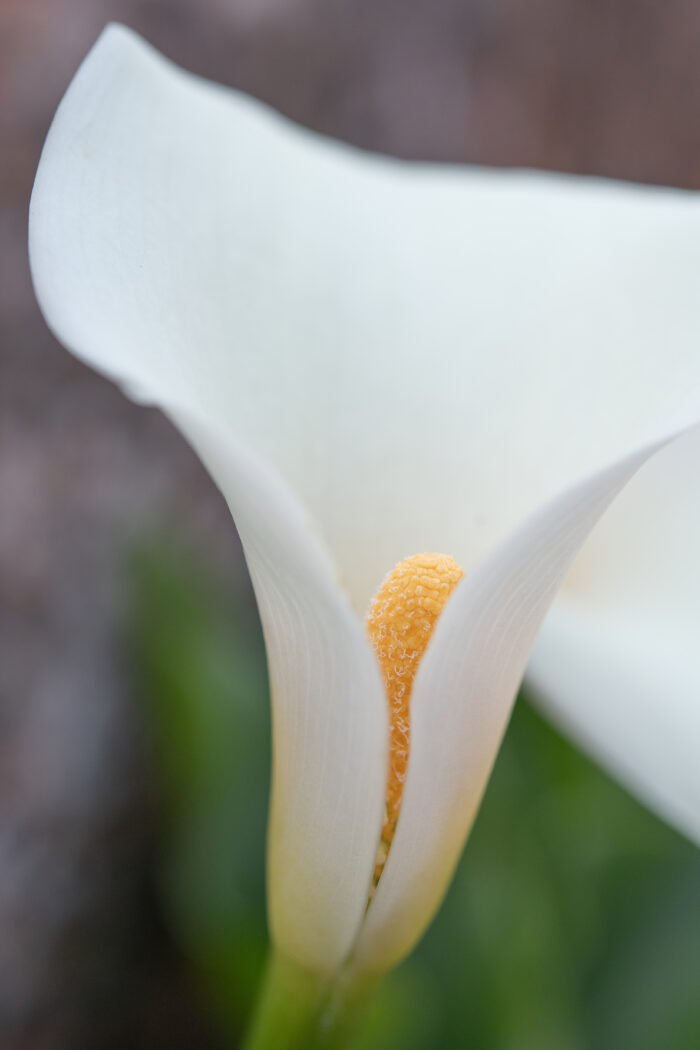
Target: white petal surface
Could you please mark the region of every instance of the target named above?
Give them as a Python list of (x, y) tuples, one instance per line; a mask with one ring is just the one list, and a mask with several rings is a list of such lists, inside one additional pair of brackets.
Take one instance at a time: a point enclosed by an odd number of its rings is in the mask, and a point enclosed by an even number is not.
[[(602, 513), (640, 467), (663, 445), (655, 443), (584, 481), (542, 509), (460, 584), (441, 617), (418, 673), (413, 693), (411, 755), (397, 831), (382, 877), (360, 933), (353, 964), (359, 970), (383, 970), (398, 963), (422, 933), (442, 899), (482, 797), (535, 636), (551, 602), (575, 556)], [(570, 693), (577, 730), (596, 735), (597, 721), (583, 705), (588, 696), (573, 685), (564, 660), (559, 662), (552, 692), (561, 687)], [(621, 711), (615, 731), (615, 758), (624, 754), (626, 721), (635, 716), (632, 710)], [(697, 711), (691, 720), (681, 708), (670, 713), (677, 723), (676, 735), (698, 724)], [(664, 790), (664, 771), (645, 770), (658, 791)], [(685, 777), (694, 781), (693, 797), (698, 797), (696, 762), (685, 765)], [(642, 769), (650, 756), (637, 750), (630, 754)], [(690, 744), (675, 756), (678, 761), (692, 756)], [(633, 652), (621, 654), (632, 660)]]
[(144, 396), (202, 416), (273, 465), (312, 513), (360, 613), (387, 569), (416, 550), (445, 550), (469, 570), (487, 550), (552, 495), (666, 429), (669, 414), (684, 413), (700, 402), (700, 328), (695, 276), (700, 263), (700, 209), (696, 195), (564, 177), (414, 165), (373, 157), (302, 132), (255, 102), (179, 72), (125, 30), (111, 29), (101, 38), (71, 86), (47, 141), (32, 204), (32, 263), (39, 300), (59, 337), (76, 352)]
[(669, 446), (640, 471), (600, 522), (576, 563), (536, 642), (527, 677), (544, 711), (549, 714), (667, 820), (700, 843), (700, 779), (697, 772), (700, 735), (700, 435), (694, 434)]
[[(361, 625), (337, 584), (336, 572), (306, 515), (287, 487), (235, 439), (238, 410), (275, 431), (275, 405), (266, 390), (278, 374), (238, 375), (229, 354), (232, 314), (249, 312), (250, 284), (255, 289), (255, 264), (242, 235), (237, 238), (238, 264), (229, 271), (225, 258), (231, 246), (206, 183), (210, 176), (226, 196), (235, 191), (202, 142), (188, 142), (204, 103), (217, 112), (225, 96), (210, 88), (190, 99), (190, 82), (170, 72), (131, 34), (116, 28), (106, 33), (78, 75), (58, 115), (47, 144), (32, 203), (30, 248), (36, 287), (47, 318), (65, 345), (122, 382), (133, 397), (160, 403), (190, 439), (222, 489), (241, 534), (265, 629), (272, 692), (274, 769), (268, 853), (268, 902), (272, 934), (283, 951), (311, 969), (336, 969), (350, 947), (365, 909), (384, 804), (387, 743), (386, 708), (381, 681)], [(250, 199), (240, 203), (241, 214), (256, 208), (255, 197), (264, 191), (250, 173)], [(251, 341), (240, 350), (255, 357), (255, 320), (248, 317)], [(202, 118), (213, 143), (220, 131)], [(258, 236), (258, 222), (248, 235)]]
[(384, 807), (388, 724), (382, 683), (360, 623), (334, 581), (332, 569), (298, 504), (267, 468), (236, 447), (222, 443), (198, 420), (180, 416), (177, 421), (223, 490), (240, 533), (260, 609), (269, 661), (273, 710), (273, 779), (268, 844), (268, 906), (272, 936), (285, 953), (313, 970), (334, 970), (351, 947), (365, 910)]

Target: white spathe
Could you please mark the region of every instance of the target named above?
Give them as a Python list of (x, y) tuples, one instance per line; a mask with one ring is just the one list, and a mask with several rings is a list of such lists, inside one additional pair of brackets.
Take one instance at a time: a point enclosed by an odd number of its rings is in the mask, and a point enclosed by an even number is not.
[[(477, 809), (537, 630), (577, 551), (609, 503), (649, 457), (700, 420), (700, 330), (695, 279), (700, 267), (700, 206), (695, 194), (530, 173), (508, 173), (404, 163), (368, 155), (296, 128), (258, 103), (177, 70), (126, 29), (110, 27), (75, 76), (48, 135), (31, 203), (30, 251), (37, 296), (51, 328), (72, 351), (122, 384), (133, 397), (160, 405), (193, 443), (227, 498), (241, 535), (261, 609), (272, 679), (274, 769), (269, 858), (269, 899), (273, 936), (284, 951), (311, 968), (333, 971), (354, 951), (355, 966), (381, 970), (410, 949), (437, 907)], [(589, 602), (550, 620), (533, 663), (534, 678), (555, 710), (658, 808), (696, 834), (700, 826), (679, 818), (695, 807), (697, 775), (673, 754), (626, 746), (634, 698), (629, 639), (618, 628), (630, 606), (621, 596), (611, 638), (605, 628), (606, 577)], [(424, 549), (450, 552), (468, 572), (440, 621), (415, 683), (411, 759), (399, 827), (380, 885), (364, 915), (382, 813), (386, 770), (386, 715), (381, 682), (361, 621), (373, 589), (399, 559)], [(635, 716), (652, 721), (662, 702), (681, 735), (699, 673), (685, 660), (678, 704), (650, 688)], [(663, 668), (667, 621), (658, 615), (651, 640)], [(590, 666), (596, 704), (566, 671)], [(683, 492), (674, 488), (662, 504), (671, 521), (683, 515)], [(693, 543), (681, 556), (689, 574), (698, 565)], [(600, 706), (614, 714), (599, 723)]]
[(700, 432), (696, 431), (666, 447), (642, 468), (596, 527), (576, 563), (537, 640), (527, 674), (541, 706), (627, 784), (691, 838), (700, 841), (700, 781), (697, 752), (700, 736)]

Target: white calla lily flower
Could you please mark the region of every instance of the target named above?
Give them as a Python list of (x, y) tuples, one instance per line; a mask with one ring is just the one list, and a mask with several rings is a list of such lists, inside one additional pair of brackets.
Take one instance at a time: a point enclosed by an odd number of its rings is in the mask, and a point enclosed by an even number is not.
[[(269, 841), (269, 905), (272, 935), (282, 954), (315, 973), (335, 974), (349, 958), (356, 973), (383, 972), (407, 954), (438, 907), (476, 813), (538, 630), (578, 551), (605, 510), (629, 482), (630, 499), (597, 531), (546, 624), (533, 656), (532, 680), (553, 713), (656, 808), (693, 835), (700, 831), (700, 792), (695, 761), (700, 675), (689, 635), (700, 621), (695, 541), (699, 526), (700, 325), (696, 281), (700, 266), (700, 204), (695, 194), (553, 175), (444, 167), (374, 157), (299, 129), (255, 101), (179, 71), (127, 30), (112, 26), (102, 36), (67, 91), (47, 139), (32, 198), (30, 244), (35, 288), (47, 321), (67, 348), (120, 383), (133, 397), (161, 406), (194, 445), (228, 501), (243, 542), (263, 621), (271, 675), (274, 771)], [(387, 705), (382, 677), (363, 622), (372, 595), (395, 563), (419, 551), (447, 551), (466, 571), (442, 613), (416, 675), (411, 701), (411, 751), (395, 836), (375, 890), (371, 891), (387, 785)]]

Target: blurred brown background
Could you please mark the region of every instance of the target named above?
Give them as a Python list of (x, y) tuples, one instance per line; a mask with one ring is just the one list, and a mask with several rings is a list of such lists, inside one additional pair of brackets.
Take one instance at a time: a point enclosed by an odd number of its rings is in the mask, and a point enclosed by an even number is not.
[(25, 249), (27, 205), (39, 151), (54, 109), (73, 72), (107, 20), (125, 21), (181, 65), (246, 90), (314, 128), (368, 147), (411, 157), (496, 164), (531, 165), (700, 188), (700, 5), (690, 0), (298, 0), (0, 0), (0, 730), (0, 1047), (16, 1049), (214, 1046), (194, 982), (161, 927), (152, 886), (151, 862), (157, 838), (142, 739), (119, 634), (124, 597), (123, 552), (131, 538), (176, 521), (179, 539), (210, 552), (224, 580), (245, 588), (245, 575), (228, 513), (190, 452), (159, 416), (140, 410), (58, 348), (44, 326), (33, 301)]

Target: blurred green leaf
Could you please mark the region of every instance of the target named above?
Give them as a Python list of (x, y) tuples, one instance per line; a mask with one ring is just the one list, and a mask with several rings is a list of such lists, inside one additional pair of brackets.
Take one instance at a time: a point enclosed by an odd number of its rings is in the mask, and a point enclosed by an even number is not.
[(240, 604), (223, 597), (200, 569), (197, 573), (179, 553), (156, 545), (141, 548), (132, 559), (132, 650), (138, 674), (168, 816), (169, 833), (163, 875), (165, 896), (178, 934), (204, 974), (232, 1031), (238, 1031), (248, 1013), (262, 970), (266, 948), (264, 893), (265, 830), (269, 777), (270, 720), (265, 655), (256, 608), (248, 596)]

